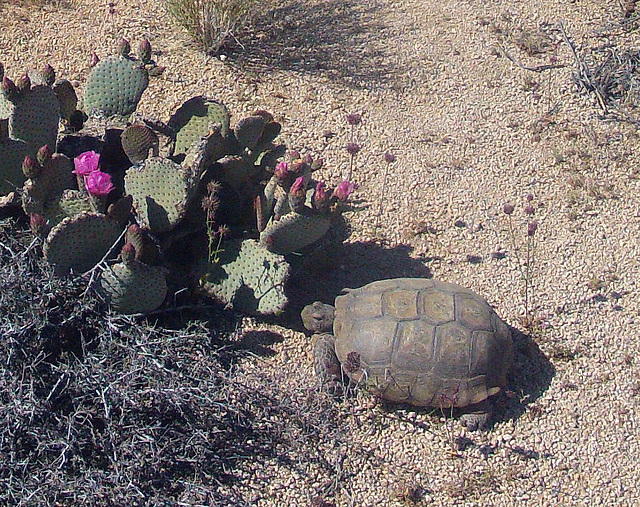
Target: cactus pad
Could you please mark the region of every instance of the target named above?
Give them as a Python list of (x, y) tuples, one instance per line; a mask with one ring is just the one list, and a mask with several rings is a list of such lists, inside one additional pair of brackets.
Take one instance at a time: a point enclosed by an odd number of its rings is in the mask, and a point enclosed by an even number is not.
[(285, 293), (285, 284), (289, 276), (290, 268), (283, 256), (269, 252), (259, 245), (256, 240), (227, 240), (222, 243), (223, 250), (219, 255), (220, 261), (216, 264), (205, 263), (207, 267), (205, 273), (200, 279), (202, 288), (206, 294), (232, 306), (237, 310), (255, 314), (277, 314), (283, 310), (287, 302), (287, 297)]
[(92, 70), (87, 81), (83, 102), (84, 109), (87, 114), (112, 116), (114, 115), (127, 116), (133, 113), (149, 83), (149, 77), (147, 71), (142, 63), (125, 56), (109, 56), (97, 64)]
[(35, 213), (45, 215), (44, 208), (50, 205), (51, 202), (57, 201), (65, 190), (74, 188), (76, 185), (76, 179), (73, 173), (73, 163), (67, 156), (57, 153), (46, 162), (37, 178), (26, 181), (23, 190), (23, 208), (27, 214)]
[(58, 100), (60, 108), (60, 115), (65, 121), (69, 121), (77, 108), (78, 100), (77, 95), (73, 86), (67, 79), (61, 79), (56, 81), (52, 88)]
[(49, 226), (55, 226), (67, 217), (72, 217), (81, 213), (93, 211), (89, 198), (83, 193), (77, 190), (65, 190), (60, 195), (48, 199), (43, 205), (41, 214), (48, 222)]
[(281, 254), (287, 254), (299, 250), (321, 238), (328, 231), (331, 224), (331, 219), (329, 216), (310, 212), (300, 213), (290, 212), (278, 220), (270, 222), (260, 235), (260, 244), (273, 252)]
[(58, 100), (51, 87), (44, 85), (36, 85), (28, 89), (24, 89), (13, 101), (13, 110), (9, 119), (9, 131), (12, 138), (22, 140), (27, 143), (34, 154), (42, 145), (48, 145), (52, 148), (56, 146), (60, 115), (60, 108)]
[(176, 140), (174, 150), (174, 155), (179, 155), (183, 154), (196, 142), (211, 132), (214, 126), (219, 126), (222, 137), (226, 137), (229, 131), (230, 123), (230, 115), (228, 109), (221, 103), (199, 95), (188, 100), (173, 114), (167, 125), (174, 130), (176, 134)]
[(181, 219), (185, 212), (189, 191), (189, 187), (183, 175), (181, 166), (170, 160), (159, 157), (146, 159), (142, 164), (129, 168), (125, 176), (124, 183), (126, 193), (133, 196), (133, 203), (138, 221), (143, 226), (148, 228), (154, 233), (161, 233), (169, 230)]
[(56, 274), (66, 274), (71, 270), (77, 273), (85, 272), (97, 265), (117, 240), (122, 231), (117, 224), (109, 220), (103, 215), (95, 213), (84, 213), (71, 217), (66, 218), (51, 230), (44, 245), (44, 257), (54, 268)]
[(154, 310), (162, 304), (166, 296), (167, 290), (165, 268), (156, 266), (148, 266), (136, 260), (130, 260), (126, 262), (119, 262), (102, 271), (97, 281), (97, 290), (115, 311), (126, 314), (143, 313)]
[(131, 125), (122, 132), (121, 137), (122, 147), (129, 160), (134, 164), (140, 163), (148, 157), (151, 150), (153, 151), (153, 156), (158, 156), (159, 150), (159, 141), (158, 136), (154, 133), (152, 129), (144, 125)]

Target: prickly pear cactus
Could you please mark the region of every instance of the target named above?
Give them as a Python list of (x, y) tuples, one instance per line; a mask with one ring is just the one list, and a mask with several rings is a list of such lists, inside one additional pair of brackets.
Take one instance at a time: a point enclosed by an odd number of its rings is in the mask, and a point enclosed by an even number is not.
[(188, 99), (170, 118), (168, 125), (176, 134), (174, 156), (178, 156), (185, 153), (195, 143), (212, 132), (214, 126), (218, 126), (222, 139), (228, 135), (230, 127), (230, 115), (228, 109), (220, 102), (201, 96)]
[(107, 219), (105, 215), (85, 212), (75, 216), (66, 218), (51, 230), (45, 242), (43, 250), (45, 258), (54, 268), (56, 274), (63, 275), (72, 270), (76, 273), (83, 273), (95, 267), (107, 253), (122, 233), (122, 229), (114, 222)]
[(129, 55), (128, 41), (123, 40), (119, 47), (119, 54), (110, 56), (98, 62), (93, 68), (88, 78), (83, 99), (83, 110), (90, 115), (118, 116), (127, 117), (133, 113), (149, 83), (149, 72), (142, 61), (136, 59)]
[(155, 310), (163, 303), (167, 293), (166, 272), (165, 268), (160, 266), (149, 266), (135, 259), (136, 250), (130, 243), (126, 243), (122, 250), (121, 261), (110, 266), (101, 272), (97, 280), (97, 291), (115, 311), (126, 314), (144, 313)]
[(260, 234), (260, 244), (272, 252), (282, 254), (286, 254), (297, 251), (321, 238), (329, 230), (331, 223), (331, 217), (324, 214), (314, 213), (309, 210), (302, 213), (292, 212), (288, 213), (278, 220), (274, 221), (272, 220)]
[(200, 278), (201, 288), (206, 294), (243, 312), (254, 314), (279, 314), (287, 304), (285, 285), (290, 273), (290, 268), (284, 257), (267, 251), (254, 240), (243, 240), (235, 239), (223, 241), (218, 263), (214, 264), (205, 261), (199, 266), (202, 275)]

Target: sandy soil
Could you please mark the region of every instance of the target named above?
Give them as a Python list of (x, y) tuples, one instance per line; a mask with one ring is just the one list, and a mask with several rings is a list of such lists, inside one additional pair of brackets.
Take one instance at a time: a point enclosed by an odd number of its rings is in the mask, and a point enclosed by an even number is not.
[[(358, 286), (375, 278), (428, 275), (465, 285), (485, 296), (508, 323), (523, 331), (509, 396), (502, 398), (495, 427), (487, 433), (469, 434), (455, 422), (412, 410), (382, 410), (365, 397), (351, 403), (349, 446), (326, 439), (316, 446), (331, 466), (320, 469), (296, 455), (297, 473), (273, 460), (238, 485), (248, 503), (259, 505), (308, 505), (317, 496), (341, 506), (410, 504), (413, 492), (419, 505), (639, 505), (638, 481), (640, 380), (640, 337), (635, 326), (640, 308), (639, 184), (636, 125), (604, 114), (595, 94), (580, 94), (573, 78), (578, 64), (559, 26), (593, 69), (611, 50), (631, 50), (640, 42), (637, 27), (620, 28), (625, 16), (618, 0), (523, 0), (519, 2), (467, 0), (328, 0), (292, 1), (274, 12), (251, 37), (242, 40), (245, 50), (229, 51), (224, 60), (202, 54), (181, 30), (172, 27), (159, 1), (118, 0), (111, 15), (107, 1), (63, 0), (40, 6), (9, 1), (0, 4), (0, 57), (10, 77), (50, 62), (59, 73), (82, 88), (87, 76), (90, 50), (105, 56), (122, 35), (134, 41), (148, 37), (166, 74), (153, 82), (143, 97), (140, 110), (166, 119), (178, 105), (195, 94), (204, 94), (223, 100), (238, 119), (257, 107), (271, 110), (283, 125), (283, 140), (291, 147), (325, 157), (324, 177), (336, 183), (348, 173), (349, 159), (344, 147), (351, 137), (345, 114), (358, 111), (364, 118), (353, 134), (362, 147), (353, 176), (361, 210), (347, 216), (354, 230), (341, 266), (317, 292), (327, 301), (340, 285)], [(301, 333), (270, 325), (286, 339), (269, 346), (277, 353), (242, 368), (296, 389), (314, 387), (309, 340)], [(527, 223), (538, 220), (527, 309), (522, 271), (527, 249)], [(507, 201), (515, 205), (512, 238), (502, 207)], [(396, 154), (383, 189), (386, 151)], [(524, 214), (527, 195), (533, 196), (534, 216)], [(522, 325), (526, 309), (535, 322), (529, 330)], [(524, 69), (552, 65), (541, 72)], [(306, 290), (316, 290), (315, 279)]]

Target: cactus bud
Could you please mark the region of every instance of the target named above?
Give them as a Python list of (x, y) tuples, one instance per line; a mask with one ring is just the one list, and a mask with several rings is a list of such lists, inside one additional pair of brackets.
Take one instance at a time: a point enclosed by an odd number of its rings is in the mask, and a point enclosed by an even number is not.
[(147, 64), (151, 62), (151, 58), (152, 50), (150, 43), (146, 38), (140, 42), (138, 49), (138, 55), (140, 59), (143, 63)]
[(49, 64), (46, 64), (42, 72), (43, 77), (45, 82), (48, 86), (52, 86), (55, 82), (56, 77), (54, 68)]
[(130, 264), (135, 260), (136, 254), (136, 250), (133, 244), (128, 242), (121, 248), (120, 256), (122, 260), (125, 264)]
[(526, 214), (529, 215), (533, 215), (535, 212), (535, 208), (533, 205), (529, 204), (524, 209)]
[(314, 209), (320, 211), (324, 211), (328, 208), (330, 203), (330, 199), (324, 182), (318, 182), (313, 195), (312, 202)]
[(276, 166), (274, 172), (275, 177), (281, 182), (285, 180), (285, 179), (288, 175), (289, 171), (289, 164), (286, 162), (280, 162), (276, 164)]
[(317, 158), (319, 159), (315, 159), (311, 164), (311, 171), (316, 171), (322, 168), (324, 163), (324, 160), (321, 158)]
[(15, 84), (11, 79), (6, 76), (4, 76), (2, 80), (0, 87), (4, 96), (7, 100), (12, 101), (18, 94), (18, 90)]
[(17, 80), (16, 85), (18, 91), (22, 92), (22, 91), (30, 89), (31, 85), (31, 81), (28, 75), (25, 73)]
[(52, 156), (52, 151), (51, 149), (48, 145), (44, 145), (39, 149), (37, 153), (36, 158), (39, 164), (43, 166), (49, 162), (51, 160)]
[(37, 236), (43, 238), (47, 235), (49, 231), (49, 227), (46, 219), (41, 215), (34, 213), (30, 213), (30, 227), (32, 232)]
[(117, 51), (120, 55), (125, 57), (128, 56), (131, 50), (130, 42), (126, 39), (122, 38), (119, 43), (117, 49)]
[(90, 67), (94, 67), (98, 64), (100, 60), (96, 52), (92, 50), (91, 54), (90, 63)]
[(300, 153), (296, 150), (290, 150), (287, 155), (288, 155), (288, 158), (292, 161), (300, 158)]
[(300, 160), (296, 160), (290, 164), (289, 169), (291, 173), (297, 174), (301, 173), (304, 169), (304, 162)]
[(510, 215), (514, 212), (515, 208), (514, 205), (513, 205), (509, 203), (505, 203), (503, 207), (503, 211), (506, 215)]
[(297, 212), (301, 211), (305, 204), (306, 196), (306, 185), (303, 177), (298, 177), (294, 182), (291, 187), (288, 196), (291, 209)]
[(395, 162), (396, 158), (396, 157), (393, 153), (389, 152), (386, 152), (384, 156), (385, 160), (388, 164)]
[(528, 224), (527, 233), (528, 237), (533, 237), (535, 234), (538, 228), (538, 223), (535, 219)]
[(29, 155), (27, 155), (24, 160), (22, 166), (22, 171), (26, 178), (33, 179), (37, 177), (41, 173), (42, 167), (34, 158)]

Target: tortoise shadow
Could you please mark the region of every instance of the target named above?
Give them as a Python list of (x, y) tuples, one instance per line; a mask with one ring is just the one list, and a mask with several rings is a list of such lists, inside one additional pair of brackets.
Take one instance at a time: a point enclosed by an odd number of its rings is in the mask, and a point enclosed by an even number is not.
[(323, 2), (293, 1), (275, 9), (257, 21), (253, 29), (239, 36), (241, 41), (232, 41), (224, 47), (230, 63), (240, 71), (257, 74), (273, 71), (288, 71), (322, 77), (348, 87), (363, 89), (372, 89), (391, 82), (399, 72), (391, 50), (382, 34), (387, 33), (387, 28), (380, 20), (380, 4), (359, 0), (331, 0)]

